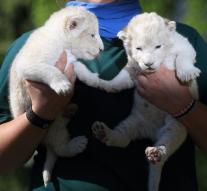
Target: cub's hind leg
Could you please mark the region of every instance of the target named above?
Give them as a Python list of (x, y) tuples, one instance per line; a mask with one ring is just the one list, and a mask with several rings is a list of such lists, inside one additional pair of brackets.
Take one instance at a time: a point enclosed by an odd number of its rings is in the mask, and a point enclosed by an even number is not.
[(145, 151), (147, 157), (150, 163), (149, 172), (149, 191), (158, 191), (159, 189), (159, 185), (161, 177), (162, 169), (163, 166), (166, 161), (180, 146), (184, 141), (187, 135), (187, 133), (185, 127), (174, 119), (172, 117), (168, 116), (166, 119), (166, 123), (164, 127), (161, 128), (157, 136), (157, 141), (153, 147), (147, 147)]

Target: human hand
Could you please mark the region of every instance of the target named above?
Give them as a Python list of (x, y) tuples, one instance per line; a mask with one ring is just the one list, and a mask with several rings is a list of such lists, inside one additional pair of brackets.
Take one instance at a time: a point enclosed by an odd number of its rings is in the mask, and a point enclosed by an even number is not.
[(168, 69), (164, 66), (161, 66), (160, 69), (153, 73), (143, 74), (139, 74), (137, 77), (138, 87), (137, 87), (139, 94), (145, 98), (150, 102), (159, 108), (166, 111), (171, 114), (173, 114), (177, 113), (183, 109), (184, 108), (191, 102), (192, 98), (192, 97), (188, 88), (186, 85), (180, 83), (176, 77), (175, 72)]
[[(68, 95), (60, 95), (56, 94), (53, 90), (46, 85), (44, 84), (31, 81), (27, 80), (26, 85), (27, 91), (31, 99), (32, 104), (32, 108), (35, 113), (41, 117), (49, 120), (53, 120), (60, 112), (64, 110), (65, 106), (69, 103), (72, 96), (72, 93)], [(64, 73), (73, 86), (74, 86), (75, 80), (75, 75), (74, 71), (73, 66), (69, 64), (65, 70), (65, 68), (67, 64), (67, 57), (65, 52), (63, 52), (60, 56), (58, 61), (56, 63), (56, 67), (63, 73)]]

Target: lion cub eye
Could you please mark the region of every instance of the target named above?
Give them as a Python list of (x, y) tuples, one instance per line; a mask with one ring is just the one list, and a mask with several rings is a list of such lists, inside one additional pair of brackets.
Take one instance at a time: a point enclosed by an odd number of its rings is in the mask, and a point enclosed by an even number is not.
[(135, 48), (140, 51), (142, 51), (142, 48), (140, 47)]
[(96, 36), (93, 34), (91, 34), (91, 37), (94, 38)]
[(154, 47), (157, 49), (161, 48), (161, 45), (158, 45)]

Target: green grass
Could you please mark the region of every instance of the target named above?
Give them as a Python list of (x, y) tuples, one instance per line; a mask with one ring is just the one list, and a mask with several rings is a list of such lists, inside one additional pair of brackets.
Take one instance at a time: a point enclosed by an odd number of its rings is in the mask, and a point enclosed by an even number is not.
[(0, 175), (0, 191), (26, 191), (28, 188), (28, 182), (29, 178), (28, 176), (29, 174), (27, 169), (23, 168), (22, 168), (15, 171), (8, 173), (9, 174)]
[(203, 152), (199, 150), (197, 150), (196, 161), (197, 169), (197, 173), (199, 185), (199, 191), (206, 191), (207, 189), (207, 183), (206, 179), (207, 175), (207, 157), (206, 153)]

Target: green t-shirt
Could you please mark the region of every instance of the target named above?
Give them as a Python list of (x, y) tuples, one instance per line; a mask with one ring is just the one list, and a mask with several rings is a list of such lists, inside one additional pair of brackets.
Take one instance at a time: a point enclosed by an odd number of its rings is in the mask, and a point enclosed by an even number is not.
[[(126, 191), (142, 190), (146, 190), (147, 184), (147, 162), (144, 155), (144, 149), (150, 144), (149, 140), (138, 140), (132, 143), (125, 149), (110, 147), (105, 146), (95, 139), (93, 137), (91, 133), (91, 126), (94, 121), (103, 121), (111, 127), (114, 127), (128, 115), (131, 109), (133, 101), (133, 89), (126, 90), (115, 94), (107, 93), (101, 90), (90, 87), (78, 80), (77, 79), (73, 101), (79, 106), (79, 110), (73, 118), (68, 128), (72, 136), (85, 135), (90, 139), (86, 150), (81, 154), (72, 158), (59, 158), (55, 166), (53, 173), (52, 182), (47, 189), (43, 189), (42, 175), (41, 173), (45, 155), (45, 151), (43, 147), (39, 146), (31, 178), (31, 188), (37, 191), (46, 190), (57, 190), (64, 191), (68, 190), (73, 191), (86, 190), (96, 191), (103, 190)], [(160, 186), (162, 190), (175, 191), (184, 190), (193, 191), (197, 190), (194, 155), (194, 146), (189, 137), (186, 141), (169, 160), (164, 167)], [(126, 62), (126, 56), (121, 42), (117, 39), (110, 41), (104, 40), (105, 49), (101, 55), (93, 61), (83, 63), (92, 71), (99, 73), (100, 77), (104, 79), (109, 80), (117, 75)], [(202, 72), (198, 80), (200, 101), (207, 105), (207, 90), (206, 86), (207, 82), (207, 45), (198, 33), (193, 29), (185, 25), (178, 24), (177, 28), (179, 32), (188, 38), (197, 52), (197, 61), (196, 66), (200, 68)], [(19, 50), (24, 44), (31, 33), (25, 33), (13, 43), (6, 56), (0, 71), (0, 123), (10, 120), (10, 114), (8, 100), (8, 75), (10, 66), (12, 61)]]

